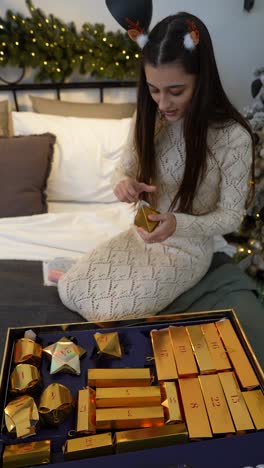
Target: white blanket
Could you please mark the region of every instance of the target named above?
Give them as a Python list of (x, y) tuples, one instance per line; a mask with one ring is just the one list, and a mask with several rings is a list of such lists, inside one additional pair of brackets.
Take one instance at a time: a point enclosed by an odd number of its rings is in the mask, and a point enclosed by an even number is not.
[[(134, 215), (134, 210), (131, 205), (119, 202), (106, 204), (70, 203), (49, 203), (49, 210), (47, 214), (23, 217), (7, 218), (0, 219), (0, 259), (25, 260), (50, 260), (56, 257), (61, 257), (78, 259), (85, 253), (90, 251), (101, 243), (125, 230), (133, 223)], [(222, 236), (215, 236), (215, 251), (223, 251), (232, 256), (230, 248)]]
[(98, 245), (108, 239), (116, 235), (129, 227), (133, 221), (134, 215), (132, 207), (125, 203), (97, 204), (74, 204), (54, 203), (49, 205), (49, 213), (41, 215), (36, 215), (32, 216), (0, 219), (0, 259), (47, 260), (57, 257), (78, 258)]

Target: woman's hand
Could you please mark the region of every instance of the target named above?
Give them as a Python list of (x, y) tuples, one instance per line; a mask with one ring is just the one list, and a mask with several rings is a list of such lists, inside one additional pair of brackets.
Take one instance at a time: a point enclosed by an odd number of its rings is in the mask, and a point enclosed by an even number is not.
[(153, 232), (149, 233), (142, 228), (138, 227), (137, 231), (142, 239), (147, 243), (155, 243), (164, 241), (174, 233), (176, 229), (176, 217), (172, 213), (168, 212), (168, 213), (148, 215), (148, 219), (152, 221), (159, 221), (160, 223)]
[(116, 185), (114, 189), (114, 193), (119, 200), (118, 201), (131, 203), (135, 202), (139, 199), (139, 195), (143, 192), (155, 192), (156, 186), (143, 183), (139, 182), (132, 178), (128, 178), (121, 181)]

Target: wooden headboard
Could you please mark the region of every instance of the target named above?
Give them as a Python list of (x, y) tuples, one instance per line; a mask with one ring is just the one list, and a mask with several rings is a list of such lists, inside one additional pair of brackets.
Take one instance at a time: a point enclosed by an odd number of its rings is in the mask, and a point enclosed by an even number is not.
[(100, 102), (104, 102), (104, 90), (110, 88), (114, 89), (115, 88), (119, 89), (122, 88), (134, 88), (138, 85), (136, 81), (89, 81), (85, 82), (59, 83), (38, 83), (40, 84), (32, 83), (20, 83), (8, 84), (0, 85), (0, 98), (1, 96), (1, 92), (11, 92), (14, 100), (16, 111), (19, 111), (19, 105), (18, 96), (20, 91), (40, 91), (51, 90), (56, 92), (58, 100), (60, 99), (61, 91), (64, 90), (96, 89), (100, 90)]

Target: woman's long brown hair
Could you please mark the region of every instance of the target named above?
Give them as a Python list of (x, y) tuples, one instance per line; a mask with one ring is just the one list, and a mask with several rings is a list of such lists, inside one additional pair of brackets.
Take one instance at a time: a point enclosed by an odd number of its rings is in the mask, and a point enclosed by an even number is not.
[[(180, 64), (187, 73), (196, 75), (196, 84), (195, 89), (188, 112), (184, 117), (184, 133), (186, 149), (186, 158), (185, 169), (181, 185), (171, 204), (170, 208), (171, 212), (180, 200), (177, 208), (180, 212), (191, 213), (193, 202), (199, 181), (203, 176), (206, 166), (206, 161), (208, 149), (207, 144), (207, 133), (210, 125), (219, 123), (221, 126), (228, 125), (235, 120), (242, 125), (252, 137), (253, 145), (252, 177), (254, 181), (254, 139), (250, 125), (231, 103), (225, 93), (221, 83), (217, 67), (210, 35), (206, 27), (200, 19), (193, 15), (183, 12), (166, 18), (156, 25), (149, 35), (149, 39), (142, 52), (142, 61), (138, 86), (137, 105), (137, 116), (135, 130), (135, 144), (139, 159), (138, 180), (150, 184), (155, 182), (156, 178), (155, 155), (155, 146), (154, 141), (157, 113), (157, 105), (151, 96), (146, 81), (144, 67), (146, 63), (156, 67), (160, 65), (173, 63)], [(189, 50), (184, 47), (183, 42), (184, 35), (188, 32), (187, 22), (190, 20), (194, 22), (199, 31), (200, 41), (194, 50)], [(144, 192), (143, 196), (146, 200), (151, 202), (150, 194)]]

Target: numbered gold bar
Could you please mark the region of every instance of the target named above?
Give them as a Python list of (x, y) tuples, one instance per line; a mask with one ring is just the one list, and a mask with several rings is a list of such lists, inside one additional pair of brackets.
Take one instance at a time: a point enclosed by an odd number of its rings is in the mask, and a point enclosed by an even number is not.
[(155, 406), (161, 404), (161, 394), (159, 386), (148, 386), (144, 387), (124, 387), (96, 388), (96, 408), (123, 407), (140, 407)]
[(262, 392), (262, 390), (251, 390), (253, 391), (242, 392), (244, 398), (252, 418), (255, 426), (257, 430), (263, 430), (264, 428), (264, 396)]
[(7, 445), (5, 447), (3, 457), (3, 468), (13, 468), (45, 464), (49, 464), (51, 455), (51, 444), (50, 440), (44, 440), (40, 441)]
[(184, 379), (179, 379), (179, 386), (188, 430), (190, 439), (212, 438), (212, 434), (210, 425), (202, 393), (200, 384), (198, 378), (186, 378)]
[(196, 362), (194, 356), (191, 344), (186, 328), (182, 326), (169, 326), (169, 332), (173, 351), (179, 377), (190, 376), (194, 376), (198, 375), (198, 370)]
[(219, 378), (217, 374), (212, 375), (200, 375), (198, 378), (200, 382), (204, 399), (210, 422), (213, 434), (221, 434), (234, 433), (235, 431), (230, 412), (226, 402), (222, 387)]
[(162, 406), (153, 406), (155, 407), (139, 408), (118, 408), (96, 409), (96, 429), (101, 430), (106, 430), (125, 429), (145, 427), (158, 426), (164, 425), (164, 415)]
[(172, 346), (168, 328), (164, 329), (158, 330), (152, 330), (150, 333), (152, 344), (158, 380), (163, 381), (174, 380), (178, 378), (178, 375), (175, 361)]
[(201, 325), (202, 330), (208, 347), (210, 353), (216, 369), (218, 372), (221, 371), (230, 370), (232, 367), (225, 350), (219, 334), (217, 329), (214, 323), (206, 323)]
[(78, 391), (78, 403), (77, 424), (76, 431), (79, 433), (84, 433), (91, 434), (96, 432), (95, 423), (95, 412), (96, 408), (95, 403), (95, 391), (90, 388), (85, 388), (87, 389), (82, 389)]
[(173, 445), (186, 442), (188, 441), (188, 432), (185, 424), (181, 423), (176, 425), (155, 427), (130, 430), (128, 431), (120, 431), (115, 434), (116, 450), (117, 453), (122, 453), (137, 450), (142, 450)]
[(236, 380), (235, 374), (232, 372), (220, 372), (219, 375), (220, 381), (223, 388), (226, 399), (234, 422), (237, 432), (241, 432), (250, 430), (254, 430), (254, 427), (244, 399), (242, 393)]
[(100, 368), (96, 369), (88, 369), (88, 387), (119, 387), (146, 386), (151, 385), (152, 381), (152, 377), (149, 368)]
[(161, 384), (162, 406), (164, 407), (165, 423), (168, 424), (174, 424), (183, 421), (182, 417), (179, 403), (177, 390), (175, 382), (163, 382)]
[(79, 459), (86, 458), (90, 457), (107, 455), (113, 453), (112, 435), (109, 431), (108, 433), (99, 434), (83, 437), (72, 439), (68, 439), (64, 447), (64, 459), (68, 461), (69, 460)]
[(216, 322), (216, 325), (224, 344), (225, 348), (232, 363), (237, 376), (243, 388), (249, 389), (259, 386), (259, 382), (243, 348), (229, 319), (226, 319), (221, 321)]
[(215, 372), (216, 368), (209, 350), (204, 336), (200, 325), (194, 325), (186, 327), (186, 328), (189, 335), (192, 346), (198, 365), (201, 374), (206, 374)]

